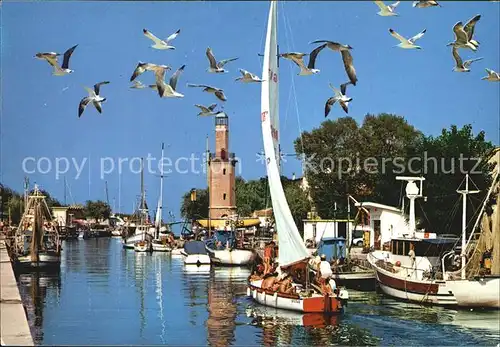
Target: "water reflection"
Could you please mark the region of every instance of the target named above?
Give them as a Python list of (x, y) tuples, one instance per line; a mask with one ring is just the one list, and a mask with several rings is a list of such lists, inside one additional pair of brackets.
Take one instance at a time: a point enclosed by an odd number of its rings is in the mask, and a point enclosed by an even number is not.
[(210, 346), (226, 346), (235, 343), (235, 334), (236, 322), (238, 313), (237, 296), (245, 295), (246, 291), (246, 286), (245, 282), (250, 274), (250, 270), (246, 268), (234, 267), (229, 268), (214, 268), (210, 275), (208, 290), (208, 308), (209, 316), (206, 322), (207, 332), (207, 341)]
[(163, 253), (145, 254), (123, 249), (120, 239), (100, 239), (65, 241), (60, 275), (26, 274), (19, 277), (21, 295), (27, 308), (29, 322), (32, 326), (35, 343), (50, 345), (141, 345), (161, 344), (180, 346), (206, 345), (217, 346), (240, 345), (259, 346), (294, 345), (407, 345), (458, 344), (496, 345), (499, 338), (500, 312), (470, 312), (428, 307), (394, 301), (376, 293), (350, 291), (350, 301), (343, 316), (328, 316), (282, 311), (259, 305), (246, 296), (246, 280), (250, 271), (239, 268), (208, 268), (186, 267), (182, 260)]
[[(20, 284), (20, 294), (25, 307), (31, 332), (32, 333), (35, 344), (39, 344), (43, 340), (44, 310), (47, 300), (50, 305), (58, 306), (60, 297), (61, 287), (61, 282), (60, 273), (54, 273), (34, 272), (32, 273), (26, 273), (18, 274), (17, 280)], [(50, 296), (48, 301), (47, 298), (47, 291), (51, 291), (56, 295)]]

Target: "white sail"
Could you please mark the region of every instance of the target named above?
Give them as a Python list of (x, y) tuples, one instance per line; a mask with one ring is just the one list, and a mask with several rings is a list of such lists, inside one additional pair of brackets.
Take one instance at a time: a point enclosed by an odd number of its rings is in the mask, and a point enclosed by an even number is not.
[(278, 233), (279, 251), (279, 266), (286, 266), (295, 263), (308, 257), (308, 252), (303, 243), (290, 211), (283, 189), (280, 178), (279, 161), (279, 115), (278, 82), (279, 76), (278, 72), (277, 27), (277, 1), (271, 1), (265, 47), (262, 77), (266, 81), (262, 82), (261, 99), (261, 115), (263, 138), (267, 173), (271, 196), (276, 229)]

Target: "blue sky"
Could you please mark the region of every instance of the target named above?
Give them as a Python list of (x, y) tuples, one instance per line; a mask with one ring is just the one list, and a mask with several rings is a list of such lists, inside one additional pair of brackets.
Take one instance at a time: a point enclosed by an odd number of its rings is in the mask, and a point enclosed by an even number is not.
[[(261, 76), (262, 60), (257, 54), (263, 50), (269, 2), (16, 2), (4, 1), (0, 8), (2, 13), (2, 137), (0, 181), (18, 190), (22, 189), (23, 172), (22, 163), (25, 157), (48, 157), (53, 169), (48, 174), (34, 173), (28, 176), (62, 201), (64, 192), (63, 175), (56, 179), (54, 168), (56, 157), (66, 157), (80, 163), (87, 157), (80, 178), (73, 166), (67, 171), (68, 202), (82, 202), (88, 199), (105, 199), (105, 179), (108, 183), (110, 200), (118, 208), (118, 170), (100, 179), (100, 158), (111, 157), (118, 166), (118, 158), (160, 156), (161, 142), (166, 144), (166, 154), (174, 163), (177, 158), (203, 155), (207, 133), (213, 150), (214, 143), (214, 118), (198, 118), (195, 103), (208, 105), (219, 100), (197, 88), (187, 88), (186, 83), (208, 84), (224, 89), (228, 100), (223, 107), (230, 118), (230, 149), (241, 159), (241, 174), (246, 180), (265, 176), (265, 166), (256, 161), (256, 153), (262, 151), (259, 85), (234, 83), (240, 67)], [(348, 113), (360, 123), (365, 114), (385, 112), (401, 115), (426, 134), (438, 135), (443, 127), (472, 123), (475, 132), (485, 129), (488, 140), (499, 145), (499, 84), (481, 81), (487, 67), (499, 72), (500, 4), (491, 2), (443, 2), (443, 8), (415, 9), (406, 1), (398, 6), (399, 17), (379, 17), (378, 8), (373, 2), (288, 2), (279, 4), (279, 34), (280, 50), (310, 52), (315, 46), (307, 44), (314, 39), (327, 39), (350, 44), (359, 80), (357, 87), (348, 87), (348, 95), (354, 98)], [(324, 103), (332, 95), (327, 83), (339, 85), (347, 80), (339, 54), (325, 49), (317, 59), (318, 76), (297, 76), (297, 68), (291, 61), (280, 61), (280, 97), (281, 145), (284, 152), (293, 153), (293, 141), (301, 131), (319, 126), (324, 119)], [(183, 99), (161, 99), (149, 89), (135, 90), (129, 88), (129, 78), (139, 60), (172, 66), (173, 71), (185, 63), (186, 68), (178, 83), (178, 91), (186, 95)], [(452, 73), (454, 61), (447, 43), (453, 40), (452, 26), (458, 21), (466, 22), (477, 13), (483, 15), (474, 32), (481, 45), (477, 53), (460, 49), (463, 60), (478, 56), (485, 58), (473, 64), (471, 73)], [(192, 187), (204, 188), (207, 180), (203, 173), (180, 174), (174, 172), (165, 179), (163, 203), (179, 217), (180, 196)], [(74, 44), (78, 44), (69, 64), (75, 73), (63, 77), (52, 76), (50, 65), (33, 57), (37, 52), (56, 51), (62, 53)], [(121, 212), (130, 212), (140, 191), (140, 177), (125, 166), (121, 178)], [(83, 88), (107, 79), (112, 83), (101, 87), (101, 94), (107, 98), (101, 115), (90, 106), (79, 120), (77, 114), (79, 101), (87, 94)], [(152, 42), (142, 34), (143, 27), (164, 38), (180, 28), (182, 33), (172, 42), (176, 51), (161, 51), (150, 48)], [(389, 27), (409, 38), (427, 27), (427, 34), (417, 42), (424, 50), (404, 50), (392, 47), (398, 43), (388, 32)], [(204, 52), (209, 45), (218, 59), (240, 57), (227, 65), (228, 75), (207, 74), (208, 62)], [(149, 206), (155, 208), (159, 187), (159, 177), (146, 173), (145, 182)], [(300, 162), (288, 157), (283, 174), (300, 173)], [(328, 117), (333, 119), (346, 115), (336, 104)], [(153, 74), (146, 73), (138, 79), (148, 84), (154, 82)], [(27, 168), (33, 170), (33, 162)]]

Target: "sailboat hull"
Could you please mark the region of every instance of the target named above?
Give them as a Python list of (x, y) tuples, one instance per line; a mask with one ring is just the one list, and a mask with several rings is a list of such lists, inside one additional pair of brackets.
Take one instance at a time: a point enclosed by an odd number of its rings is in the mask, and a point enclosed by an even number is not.
[(270, 290), (260, 288), (262, 280), (251, 282), (250, 283), (247, 289), (247, 295), (252, 297), (259, 304), (275, 308), (288, 310), (307, 313), (311, 313), (338, 314), (343, 312), (343, 307), (341, 299), (336, 297), (314, 294), (310, 297), (301, 297), (297, 295), (274, 292)]
[(235, 249), (231, 250), (213, 250), (207, 247), (207, 251), (210, 253), (212, 261), (215, 264), (223, 266), (243, 266), (251, 264), (255, 258), (255, 253), (250, 250)]

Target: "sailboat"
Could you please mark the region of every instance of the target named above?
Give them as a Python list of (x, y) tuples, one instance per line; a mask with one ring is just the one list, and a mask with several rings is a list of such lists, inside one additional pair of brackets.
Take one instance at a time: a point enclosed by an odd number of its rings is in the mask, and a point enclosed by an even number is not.
[[(145, 252), (151, 250), (151, 236), (148, 232), (149, 227), (145, 223), (145, 214), (147, 217), (147, 211), (145, 203), (144, 184), (143, 173), (144, 169), (143, 164), (143, 158), (141, 158), (141, 194), (140, 211), (139, 209), (140, 215), (140, 222), (136, 229), (136, 236), (140, 236), (142, 238), (135, 242), (133, 247), (136, 252)], [(150, 236), (147, 239), (146, 235)]]
[[(486, 259), (491, 260), (491, 256), (487, 257), (487, 251), (477, 252), (478, 240), (483, 232), (475, 232), (483, 215), (487, 203), (494, 187), (498, 185), (498, 170), (494, 175), (492, 184), (483, 202), (482, 208), (468, 238), (466, 232), (467, 220), (466, 222), (467, 195), (480, 191), (469, 190), (469, 175), (466, 175), (465, 190), (457, 190), (463, 197), (462, 234), (461, 247), (456, 247), (460, 240), (456, 238), (438, 236), (433, 233), (415, 232), (415, 216), (414, 199), (422, 196), (422, 183), (419, 190), (414, 181), (420, 178), (412, 177), (396, 177), (409, 181), (406, 188), (407, 196), (410, 200), (409, 222), (411, 235), (391, 239), (391, 251), (373, 251), (368, 256), (368, 260), (376, 272), (376, 277), (381, 289), (386, 295), (407, 301), (452, 307), (500, 308), (500, 275), (492, 273), (481, 273), (482, 267), (486, 270)], [(412, 248), (414, 252), (414, 261), (408, 254)], [(497, 218), (499, 213), (497, 204)], [(492, 246), (499, 247), (498, 243)]]
[(23, 215), (16, 231), (13, 245), (10, 247), (10, 253), (15, 265), (23, 268), (46, 269), (59, 269), (61, 262), (61, 242), (57, 228), (51, 225), (51, 212), (47, 204), (45, 197), (41, 192), (35, 183), (33, 192), (28, 197)]
[(337, 313), (343, 311), (343, 303), (338, 295), (320, 294), (310, 289), (307, 266), (309, 254), (301, 238), (287, 202), (280, 179), (279, 162), (279, 114), (278, 85), (279, 77), (278, 73), (277, 20), (277, 1), (271, 1), (267, 29), (262, 78), (266, 80), (262, 82), (261, 97), (261, 117), (266, 167), (279, 246), (278, 263), (282, 271), (289, 273), (292, 277), (296, 294), (287, 294), (262, 288), (262, 279), (252, 281), (249, 277), (249, 284), (247, 288), (247, 294), (260, 304), (272, 307), (302, 312)]
[[(155, 235), (152, 241), (152, 247), (153, 251), (166, 252), (170, 252), (172, 249), (171, 245), (167, 241), (167, 234), (165, 233), (168, 229), (164, 226), (162, 231), (161, 227), (162, 221), (163, 185), (163, 165), (162, 165), (160, 177), (160, 192), (159, 197), (158, 204), (155, 217), (155, 232), (154, 230)], [(162, 142), (162, 149), (161, 158), (164, 159), (164, 145)]]

